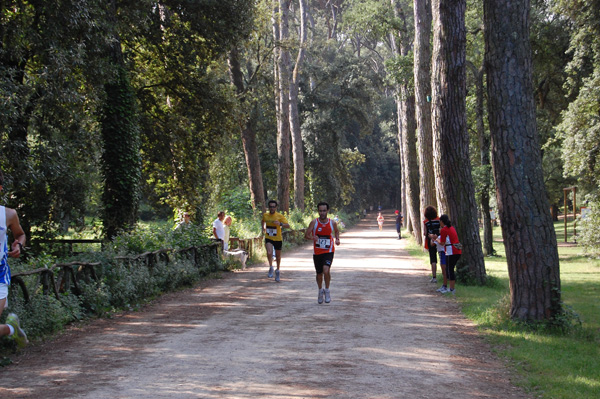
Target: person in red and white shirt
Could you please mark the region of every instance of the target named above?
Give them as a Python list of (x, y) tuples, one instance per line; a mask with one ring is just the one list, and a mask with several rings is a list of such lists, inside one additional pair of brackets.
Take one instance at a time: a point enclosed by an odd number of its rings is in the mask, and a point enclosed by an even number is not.
[(449, 289), (444, 290), (442, 285), (441, 293), (448, 293), (455, 294), (455, 273), (454, 269), (462, 253), (462, 246), (459, 241), (457, 233), (448, 216), (444, 214), (440, 216), (440, 220), (441, 228), (439, 236), (432, 235), (431, 238), (435, 240), (438, 243), (445, 246), (446, 262), (446, 275), (448, 279)]
[[(329, 207), (328, 203), (324, 202), (320, 202), (317, 206), (319, 215), (319, 218), (312, 220), (305, 233), (305, 238), (313, 241), (314, 252), (313, 257), (316, 273), (316, 279), (318, 287), (318, 303), (322, 304), (323, 300), (327, 303), (331, 302), (330, 289), (329, 291), (331, 277), (330, 272), (336, 245), (340, 245), (339, 232), (337, 224), (334, 220), (327, 218)], [(323, 280), (326, 284), (323, 290)]]

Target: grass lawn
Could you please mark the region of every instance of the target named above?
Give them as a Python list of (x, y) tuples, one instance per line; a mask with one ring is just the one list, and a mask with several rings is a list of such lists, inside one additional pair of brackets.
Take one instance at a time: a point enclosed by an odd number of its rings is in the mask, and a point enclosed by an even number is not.
[[(522, 377), (519, 384), (538, 396), (544, 398), (600, 398), (600, 260), (584, 257), (582, 247), (572, 246), (562, 246), (564, 225), (561, 221), (555, 224), (558, 236), (561, 277), (562, 299), (567, 308), (575, 312), (582, 324), (565, 333), (546, 331), (534, 331), (511, 322), (507, 317), (510, 304), (507, 265), (500, 227), (494, 228), (495, 247), (498, 256), (485, 258), (487, 275), (492, 277), (490, 286), (481, 287), (457, 285), (457, 298), (465, 315), (476, 323), (479, 329), (488, 339), (499, 355), (508, 359)], [(410, 252), (427, 263), (429, 257), (414, 245)]]

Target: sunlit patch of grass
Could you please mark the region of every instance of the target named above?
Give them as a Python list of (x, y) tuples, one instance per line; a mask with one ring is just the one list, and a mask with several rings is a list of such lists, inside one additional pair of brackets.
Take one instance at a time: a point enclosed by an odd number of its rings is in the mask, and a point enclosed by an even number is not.
[(485, 258), (487, 274), (495, 279), (497, 284), (482, 287), (474, 286), (461, 287), (457, 296), (465, 315), (476, 323), (481, 331), (490, 341), (496, 349), (497, 353), (507, 358), (522, 377), (521, 385), (545, 398), (600, 398), (600, 280), (600, 261), (586, 257), (581, 248), (574, 246), (559, 246), (559, 252), (561, 275), (561, 294), (565, 307), (576, 320), (572, 320), (572, 327), (564, 331), (560, 331), (515, 323), (509, 317), (510, 305), (507, 264), (499, 227), (494, 229), (495, 246), (498, 256)]
[[(496, 353), (507, 359), (518, 374), (522, 377), (518, 383), (541, 398), (600, 398), (600, 260), (588, 258), (578, 246), (558, 246), (561, 275), (561, 296), (573, 327), (560, 331), (542, 326), (526, 325), (512, 321), (509, 314), (510, 310), (509, 281), (506, 257), (500, 227), (494, 227), (494, 245), (497, 255), (484, 258), (489, 282), (486, 286), (459, 286), (456, 297), (466, 317), (475, 322), (481, 332), (491, 343)], [(428, 255), (411, 240), (407, 248), (410, 255), (422, 261), (425, 269), (428, 262)], [(555, 224), (559, 244), (563, 236), (558, 237), (564, 225), (560, 222)]]

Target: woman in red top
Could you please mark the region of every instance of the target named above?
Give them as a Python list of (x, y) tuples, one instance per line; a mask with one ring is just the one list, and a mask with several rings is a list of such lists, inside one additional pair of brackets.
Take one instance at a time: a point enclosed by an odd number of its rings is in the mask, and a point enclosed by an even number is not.
[(449, 283), (450, 290), (440, 291), (440, 292), (444, 293), (448, 292), (454, 295), (455, 291), (455, 273), (454, 269), (456, 264), (460, 258), (462, 253), (461, 249), (462, 247), (459, 241), (456, 231), (447, 215), (444, 214), (440, 216), (441, 229), (440, 234), (436, 241), (445, 246), (446, 260), (446, 273)]

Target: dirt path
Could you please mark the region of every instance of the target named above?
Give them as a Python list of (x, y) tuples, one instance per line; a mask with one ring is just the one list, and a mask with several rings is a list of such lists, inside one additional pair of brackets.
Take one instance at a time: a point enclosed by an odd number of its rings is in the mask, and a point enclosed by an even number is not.
[(311, 251), (309, 245), (284, 253), (281, 284), (266, 278), (266, 267), (259, 266), (240, 272), (226, 274), (223, 279), (207, 282), (193, 289), (166, 295), (142, 311), (120, 315), (108, 320), (97, 320), (81, 328), (72, 328), (51, 342), (31, 346), (14, 359), (15, 364), (0, 370), (0, 398), (296, 398), (524, 398), (529, 397), (511, 384), (505, 366), (493, 356), (472, 325), (461, 317), (454, 299), (435, 294), (436, 285), (428, 283), (426, 266), (408, 257), (401, 240), (396, 239), (393, 215), (389, 214), (383, 233), (378, 230), (374, 216), (343, 235), (332, 267), (331, 304), (318, 305)]

